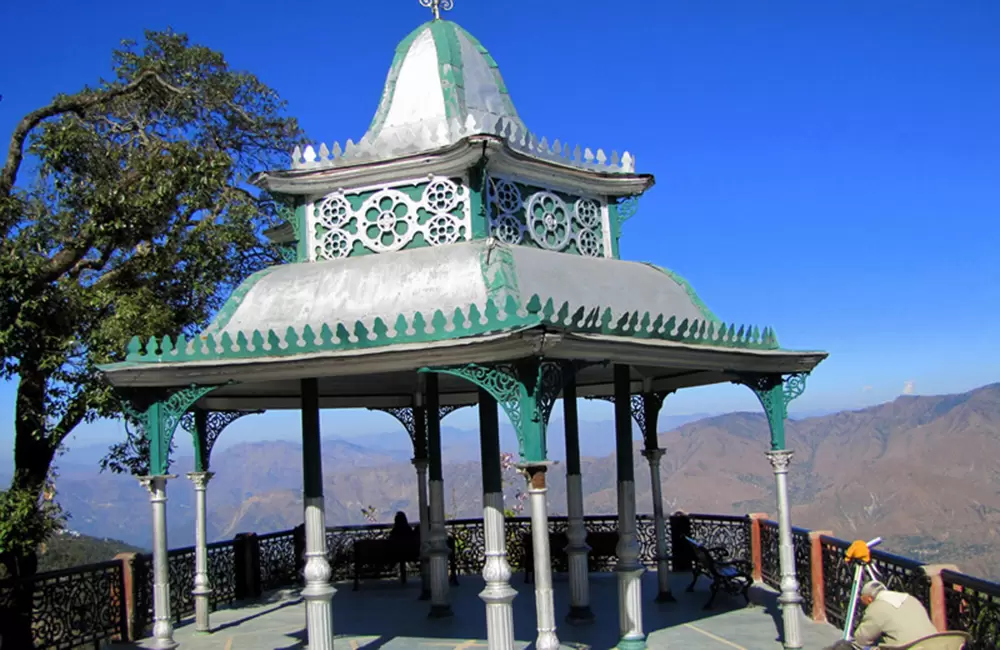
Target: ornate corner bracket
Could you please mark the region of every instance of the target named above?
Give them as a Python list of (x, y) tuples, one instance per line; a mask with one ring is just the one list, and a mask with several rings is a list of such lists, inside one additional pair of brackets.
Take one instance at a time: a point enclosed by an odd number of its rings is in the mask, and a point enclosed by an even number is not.
[(576, 366), (562, 362), (537, 359), (528, 359), (517, 363), (486, 366), (471, 364), (462, 367), (442, 368), (423, 368), (420, 372), (434, 372), (461, 377), (481, 388), (494, 397), (507, 414), (518, 436), (520, 458), (526, 464), (535, 464), (546, 459), (546, 446), (545, 433), (553, 406), (566, 383), (575, 376)]
[(771, 431), (771, 444), (772, 450), (782, 450), (785, 446), (785, 436), (784, 423), (788, 416), (788, 405), (805, 391), (807, 373), (796, 373), (784, 376), (777, 374), (767, 374), (745, 375), (735, 382), (747, 386), (755, 393), (765, 412)]
[[(423, 427), (418, 427), (415, 412), (417, 407), (409, 406), (403, 407), (369, 407), (368, 410), (384, 412), (392, 416), (403, 426), (410, 438), (414, 451), (415, 459), (423, 459), (428, 445), (426, 419)], [(443, 405), (438, 408), (439, 421), (451, 413), (468, 405)], [(423, 455), (420, 450), (424, 450)]]
[(195, 462), (197, 471), (206, 473), (210, 465), (210, 458), (212, 450), (222, 432), (233, 422), (245, 416), (250, 415), (263, 414), (264, 410), (241, 411), (237, 410), (211, 411), (198, 409), (183, 413), (179, 424), (187, 433), (191, 434), (194, 442), (196, 455)]

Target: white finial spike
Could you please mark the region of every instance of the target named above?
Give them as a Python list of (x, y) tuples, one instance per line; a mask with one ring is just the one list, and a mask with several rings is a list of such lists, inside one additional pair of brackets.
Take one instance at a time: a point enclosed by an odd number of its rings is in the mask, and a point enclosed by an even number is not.
[(512, 126), (510, 121), (507, 121), (504, 126), (503, 132), (503, 136), (506, 140), (510, 141), (512, 138)]
[(559, 140), (557, 138), (552, 145), (552, 151), (556, 156), (560, 156), (562, 151), (562, 146)]
[(474, 117), (470, 114), (468, 114), (464, 124), (466, 134), (470, 134), (475, 132), (477, 125)]
[(621, 165), (623, 171), (629, 173), (634, 171), (633, 159), (630, 153), (627, 151), (623, 153)]
[(617, 167), (620, 165), (620, 161), (619, 156), (616, 150), (613, 150), (610, 162), (611, 166)]
[(498, 118), (492, 130), (493, 134), (502, 136), (503, 122), (502, 118)]
[(302, 159), (302, 151), (300, 146), (296, 145), (292, 152), (292, 162), (294, 167), (301, 165)]
[(334, 159), (340, 158), (343, 154), (343, 151), (340, 146), (339, 142), (335, 142), (332, 151), (332, 155)]
[(599, 165), (604, 166), (607, 164), (607, 157), (603, 149), (598, 149), (596, 156), (596, 160)]
[(344, 153), (344, 157), (353, 157), (357, 155), (356, 147), (352, 139), (348, 139), (345, 144)]
[(438, 125), (436, 135), (438, 143), (444, 145), (450, 143), (449, 130), (446, 121), (440, 121)]
[(573, 151), (573, 155), (572, 160), (575, 162), (581, 162), (581, 148), (578, 144)]
[(588, 148), (586, 148), (584, 154), (584, 161), (587, 163), (591, 163), (594, 159), (594, 155), (592, 151)]
[(531, 151), (538, 151), (538, 141), (537, 136), (533, 133), (528, 132), (528, 149)]
[(456, 140), (462, 137), (462, 124), (456, 116), (448, 124), (450, 139)]
[(316, 153), (312, 145), (308, 145), (305, 149), (304, 154), (304, 158), (306, 163), (314, 163), (316, 160)]
[(329, 158), (330, 152), (325, 143), (321, 143), (319, 154), (319, 158), (321, 162), (325, 162)]

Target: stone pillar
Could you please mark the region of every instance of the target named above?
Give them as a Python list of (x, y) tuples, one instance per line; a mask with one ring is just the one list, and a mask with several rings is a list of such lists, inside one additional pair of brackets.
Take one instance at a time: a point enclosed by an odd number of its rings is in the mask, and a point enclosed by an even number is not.
[(535, 596), (537, 627), (538, 634), (535, 644), (536, 650), (555, 650), (561, 647), (556, 632), (552, 579), (548, 516), (547, 507), (546, 464), (536, 463), (521, 466), (528, 480), (528, 491), (531, 508), (531, 528), (534, 565)]
[(766, 513), (750, 513), (748, 516), (750, 520), (750, 533), (751, 537), (750, 542), (752, 570), (752, 575), (755, 582), (760, 582), (762, 579), (762, 567), (763, 555), (761, 541), (761, 520), (768, 520), (770, 516)]
[(506, 543), (499, 433), (499, 423), (496, 400), (485, 390), (479, 389), (479, 408), (481, 447), (481, 465), (483, 492), (483, 515), (485, 554), (485, 562), (482, 574), (485, 581), (485, 587), (479, 595), (486, 604), (487, 636), (489, 650), (513, 650), (515, 640), (514, 633), (512, 602), (518, 592), (509, 584), (512, 572), (506, 556)]
[(955, 564), (935, 564), (922, 566), (925, 575), (930, 579), (929, 596), (930, 609), (929, 614), (932, 621), (939, 632), (943, 632), (948, 630), (945, 588), (941, 571), (946, 570), (957, 573), (959, 569)]
[(153, 523), (153, 617), (152, 642), (148, 647), (157, 650), (169, 650), (179, 646), (173, 639), (173, 626), (171, 621), (166, 514), (166, 483), (168, 479), (176, 478), (175, 474), (139, 477), (140, 483), (148, 490), (151, 496)]
[(614, 371), (618, 507), (619, 519), (616, 573), (618, 577), (619, 613), (619, 625), (621, 638), (616, 648), (623, 650), (640, 650), (646, 647), (645, 635), (643, 631), (641, 590), (641, 576), (645, 568), (639, 561), (639, 546), (636, 531), (636, 513), (634, 480), (630, 377), (629, 366), (615, 364)]
[(833, 537), (833, 532), (829, 530), (815, 530), (809, 532), (811, 583), (812, 608), (811, 619), (818, 622), (826, 622), (825, 597), (825, 578), (823, 568), (822, 541), (823, 535)]
[(190, 472), (186, 476), (193, 482), (195, 490), (195, 514), (196, 518), (195, 539), (195, 566), (194, 587), (192, 591), (195, 603), (195, 631), (205, 633), (210, 632), (210, 606), (209, 597), (212, 591), (208, 569), (206, 521), (206, 494), (207, 484), (214, 475), (211, 471)]
[(331, 571), (327, 556), (325, 521), (325, 504), (323, 494), (319, 412), (318, 384), (316, 379), (301, 379), (304, 495), (305, 543), (305, 566), (304, 570), (305, 586), (301, 593), (306, 603), (307, 643), (310, 650), (334, 650), (333, 640), (332, 600), (336, 590), (330, 583)]
[(665, 451), (661, 448), (647, 448), (642, 453), (650, 467), (657, 560), (657, 569), (658, 591), (656, 602), (677, 602), (672, 594), (670, 584), (669, 555), (667, 551), (666, 532), (662, 500), (662, 486), (660, 470), (660, 463)]
[(430, 596), (430, 581), (427, 552), (429, 547), (428, 495), (427, 476), (428, 460), (420, 458), (414, 458), (412, 462), (416, 470), (417, 477), (420, 545), (421, 589), (420, 600), (428, 600)]
[(433, 373), (426, 373), (426, 412), (429, 470), (429, 485), (430, 517), (428, 537), (428, 547), (431, 599), (430, 618), (448, 617), (453, 614), (449, 599), (447, 531), (444, 520), (444, 498), (438, 386), (438, 376)]
[(570, 609), (565, 621), (571, 624), (589, 623), (595, 619), (590, 606), (588, 556), (590, 549), (586, 542), (587, 534), (585, 525), (581, 474), (576, 387), (574, 380), (568, 380), (564, 386), (563, 399), (565, 433), (567, 497), (567, 534), (568, 544), (565, 550), (568, 558), (570, 601)]
[(800, 586), (795, 573), (794, 550), (790, 519), (790, 509), (788, 495), (787, 476), (788, 468), (793, 452), (787, 449), (768, 451), (767, 456), (774, 471), (776, 483), (779, 537), (779, 551), (781, 578), (778, 601), (782, 611), (783, 629), (783, 644), (786, 649), (802, 648), (801, 625), (802, 616)]

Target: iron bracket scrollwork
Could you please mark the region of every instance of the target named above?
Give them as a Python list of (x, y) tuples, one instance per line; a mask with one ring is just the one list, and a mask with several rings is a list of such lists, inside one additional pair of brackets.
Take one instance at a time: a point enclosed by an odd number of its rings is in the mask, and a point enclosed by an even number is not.
[[(408, 406), (404, 407), (368, 407), (372, 411), (381, 411), (393, 416), (404, 428), (411, 440), (416, 458), (421, 455), (419, 450), (427, 448), (426, 431), (427, 431), (426, 422), (422, 429), (424, 437), (423, 441), (417, 441), (418, 432), (414, 407)], [(438, 408), (439, 416), (439, 421), (449, 414), (468, 405), (443, 405)]]
[[(188, 411), (183, 414), (180, 421), (180, 427), (192, 436), (197, 450), (200, 450), (202, 467), (198, 468), (198, 471), (208, 471), (211, 453), (217, 440), (222, 433), (231, 423), (244, 416), (264, 413), (263, 410), (242, 411), (238, 410), (212, 411), (198, 409), (198, 411)], [(197, 414), (200, 410), (205, 420), (204, 431), (200, 433), (198, 429)]]
[[(674, 391), (663, 391), (658, 392), (634, 394), (630, 396), (630, 412), (633, 420), (639, 428), (645, 441), (650, 433), (647, 429), (647, 399), (652, 401), (655, 408), (655, 412), (659, 414), (666, 397)], [(615, 396), (594, 396), (587, 399), (599, 399), (615, 404)], [(655, 431), (651, 433), (655, 435)]]
[[(423, 368), (421, 372), (436, 372), (461, 377), (481, 388), (493, 396), (508, 416), (518, 436), (520, 458), (526, 459), (526, 443), (529, 437), (529, 430), (536, 431), (540, 439), (531, 441), (540, 448), (533, 447), (529, 455), (545, 456), (545, 432), (554, 403), (568, 380), (575, 376), (577, 365), (533, 358), (509, 364), (486, 366), (475, 364), (451, 368)], [(543, 458), (530, 458), (530, 460), (540, 460)]]
[(618, 223), (622, 224), (637, 214), (639, 199), (639, 195), (628, 195), (630, 196), (619, 197), (616, 202), (618, 213)]
[(778, 374), (750, 374), (741, 376), (739, 380), (732, 382), (747, 386), (755, 393), (763, 408), (768, 419), (772, 435), (772, 449), (779, 449), (784, 448), (784, 422), (788, 416), (788, 404), (801, 395), (805, 389), (807, 373), (796, 373), (785, 376)]

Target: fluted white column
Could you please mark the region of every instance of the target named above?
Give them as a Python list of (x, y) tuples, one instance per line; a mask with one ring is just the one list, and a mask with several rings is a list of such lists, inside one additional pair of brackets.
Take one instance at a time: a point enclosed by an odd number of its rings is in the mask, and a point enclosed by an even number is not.
[(666, 528), (662, 500), (661, 460), (665, 452), (662, 448), (643, 449), (642, 455), (648, 460), (650, 468), (654, 521), (655, 542), (657, 557), (657, 569), (658, 591), (656, 602), (675, 602), (676, 600), (672, 594), (670, 584), (670, 574), (666, 540)]
[(309, 650), (333, 650), (332, 600), (336, 590), (330, 583), (331, 569), (327, 557), (324, 497), (305, 497), (306, 544), (304, 573), (305, 586), (301, 593), (306, 603), (307, 634)]
[(332, 571), (327, 556), (325, 517), (325, 503), (323, 493), (318, 384), (317, 379), (302, 379), (301, 383), (302, 403), (302, 419), (305, 545), (304, 587), (301, 594), (305, 601), (307, 642), (310, 650), (330, 650), (334, 649), (332, 610), (332, 600), (336, 590), (330, 583)]
[(427, 477), (428, 461), (423, 458), (413, 458), (412, 463), (416, 469), (418, 494), (420, 549), (421, 589), (420, 600), (428, 600), (430, 595), (429, 555), (428, 557), (429, 543), (428, 498)]
[(484, 494), (484, 519), (485, 562), (482, 574), (485, 581), (485, 587), (479, 596), (486, 604), (487, 632), (487, 642), (489, 650), (514, 650), (514, 634), (512, 602), (517, 594), (510, 583), (512, 572), (506, 556), (506, 545), (503, 492), (490, 492)]
[(590, 548), (586, 543), (587, 535), (584, 519), (583, 496), (581, 478), (576, 386), (574, 378), (564, 383), (563, 394), (564, 424), (565, 428), (567, 499), (567, 543), (566, 550), (568, 561), (570, 600), (570, 609), (565, 621), (571, 624), (590, 623), (594, 618), (590, 605), (588, 560)]
[(447, 544), (447, 533), (444, 520), (444, 495), (443, 480), (431, 480), (429, 484), (430, 516), (430, 523), (428, 536), (429, 542), (428, 547), (431, 599), (430, 617), (435, 618), (449, 617), (453, 614), (449, 599), (448, 562), (449, 550)]
[(616, 550), (617, 558), (616, 572), (618, 577), (619, 605), (619, 623), (621, 639), (617, 647), (621, 650), (633, 650), (645, 648), (645, 636), (643, 631), (641, 589), (641, 577), (646, 568), (639, 562), (640, 549), (636, 532), (635, 481), (618, 481), (619, 538)]
[(187, 473), (187, 477), (193, 482), (195, 490), (195, 514), (196, 518), (195, 537), (195, 567), (194, 586), (192, 593), (195, 603), (195, 629), (199, 632), (210, 632), (210, 605), (209, 598), (213, 591), (208, 570), (206, 520), (206, 491), (208, 483), (214, 475), (211, 471)]
[(166, 514), (166, 483), (168, 479), (176, 478), (175, 474), (139, 477), (139, 482), (149, 491), (151, 498), (153, 525), (153, 616), (152, 641), (148, 647), (157, 650), (170, 650), (179, 646), (173, 639), (173, 626), (171, 621)]
[(787, 472), (793, 453), (790, 449), (768, 451), (767, 456), (774, 471), (776, 483), (779, 537), (779, 553), (781, 577), (778, 601), (782, 611), (783, 629), (783, 644), (786, 649), (802, 648), (801, 623), (802, 616), (800, 586), (796, 576), (787, 482)]
[(531, 529), (533, 554), (537, 629), (538, 633), (535, 644), (536, 650), (555, 650), (561, 646), (556, 633), (556, 629), (552, 582), (551, 561), (547, 504), (546, 465), (529, 465), (523, 468), (528, 480), (529, 501), (531, 506)]

